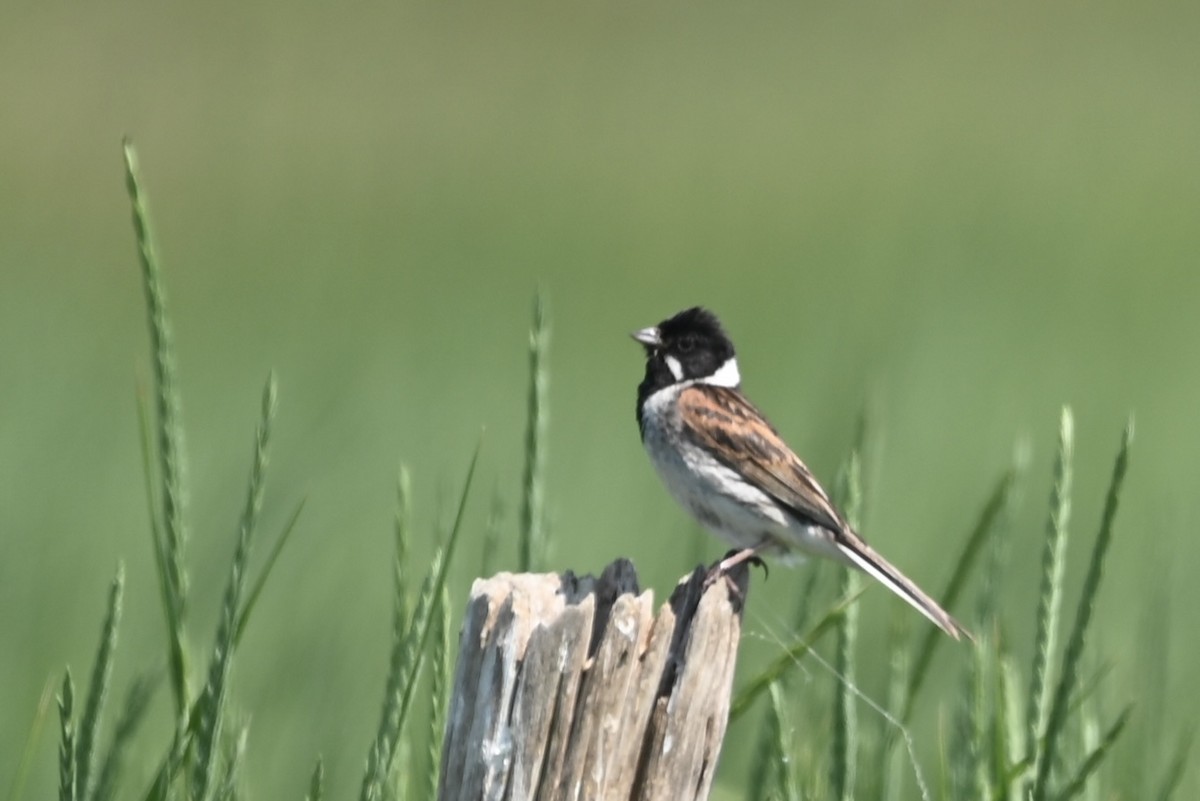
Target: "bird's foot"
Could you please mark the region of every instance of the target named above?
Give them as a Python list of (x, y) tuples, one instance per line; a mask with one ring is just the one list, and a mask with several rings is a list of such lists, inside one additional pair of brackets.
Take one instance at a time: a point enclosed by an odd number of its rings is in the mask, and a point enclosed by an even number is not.
[(727, 552), (723, 558), (713, 568), (723, 572), (727, 572), (734, 567), (743, 563), (762, 568), (764, 572), (764, 579), (770, 575), (766, 562), (758, 555), (758, 548), (746, 548), (744, 549), (733, 549)]
[(705, 577), (702, 589), (705, 591), (719, 580), (724, 579), (732, 593), (738, 597), (742, 597), (743, 593), (735, 580), (727, 574), (735, 567), (742, 564), (760, 567), (764, 570), (764, 579), (769, 575), (768, 566), (752, 547), (745, 549), (735, 549), (728, 551), (724, 557), (710, 567)]

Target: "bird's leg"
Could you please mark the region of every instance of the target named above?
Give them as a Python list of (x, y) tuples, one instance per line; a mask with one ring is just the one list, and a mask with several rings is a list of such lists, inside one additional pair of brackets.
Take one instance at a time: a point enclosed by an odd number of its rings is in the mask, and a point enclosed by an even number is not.
[(768, 573), (767, 565), (757, 553), (766, 543), (749, 548), (731, 550), (719, 561), (710, 568), (704, 582), (704, 589), (711, 587), (718, 579), (725, 578), (733, 590), (740, 595), (740, 591), (732, 580), (727, 575), (728, 571), (740, 564), (746, 563), (760, 567), (764, 570), (764, 578)]
[(764, 577), (770, 574), (765, 561), (758, 555), (760, 550), (765, 546), (761, 544), (754, 547), (731, 551), (717, 564), (716, 568), (721, 572), (727, 572), (737, 565), (747, 561), (750, 565), (761, 567), (764, 571)]

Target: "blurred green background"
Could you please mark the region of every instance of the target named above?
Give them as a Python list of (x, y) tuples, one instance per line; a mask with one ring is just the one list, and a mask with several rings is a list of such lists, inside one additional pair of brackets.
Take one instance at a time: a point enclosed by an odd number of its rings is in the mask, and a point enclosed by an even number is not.
[[(248, 768), (257, 797), (299, 797), (316, 753), (324, 754), (335, 795), (356, 788), (381, 696), (388, 644), (391, 526), (396, 468), (403, 459), (414, 470), (421, 559), (451, 507), (480, 426), (487, 426), (483, 459), (455, 577), (456, 605), (478, 569), (479, 536), (493, 492), (503, 500), (504, 567), (514, 560), (524, 421), (527, 331), (535, 286), (549, 293), (552, 319), (548, 508), (554, 567), (590, 571), (629, 555), (661, 595), (699, 558), (716, 558), (724, 546), (696, 534), (659, 486), (639, 446), (632, 410), (642, 359), (625, 334), (696, 302), (715, 307), (738, 342), (746, 388), (823, 478), (831, 482), (865, 407), (877, 434), (865, 534), (923, 585), (939, 588), (989, 489), (1022, 437), (1033, 446), (1025, 504), (1015, 527), (1005, 611), (1027, 651), (1058, 407), (1076, 409), (1079, 464), (1068, 614), (1122, 425), (1131, 410), (1138, 421), (1131, 475), (1100, 601), (1099, 652), (1115, 665), (1108, 694), (1137, 701), (1140, 726), (1171, 733), (1195, 717), (1200, 556), (1195, 461), (1200, 448), (1200, 269), (1200, 6), (1194, 3), (776, 3), (745, 11), (726, 3), (618, 2), (595, 4), (202, 4), (9, 4), (0, 33), (0, 788), (9, 784), (43, 684), (69, 663), (79, 677), (90, 668), (107, 583), (123, 558), (129, 589), (115, 688), (165, 653), (136, 434), (135, 387), (149, 378), (147, 333), (118, 145), (124, 133), (137, 142), (175, 323), (192, 489), (193, 641), (209, 642), (243, 493), (262, 380), (276, 368), (282, 394), (263, 531), (276, 532), (301, 497), (309, 503), (248, 636), (234, 682), (238, 703), (252, 719)], [(748, 628), (769, 639), (801, 574), (780, 568), (751, 595)], [(875, 589), (863, 600), (865, 666), (895, 603)], [(26, 798), (52, 793), (55, 743), (46, 729)], [(721, 771), (730, 794), (738, 787), (746, 750), (730, 746)], [(1163, 759), (1126, 741), (1129, 763), (1154, 773)], [(963, 657), (948, 650), (938, 660), (949, 676)], [(922, 750), (936, 747), (935, 727), (917, 732)], [(748, 661), (772, 648), (748, 640)], [(133, 768), (145, 778), (157, 751)]]

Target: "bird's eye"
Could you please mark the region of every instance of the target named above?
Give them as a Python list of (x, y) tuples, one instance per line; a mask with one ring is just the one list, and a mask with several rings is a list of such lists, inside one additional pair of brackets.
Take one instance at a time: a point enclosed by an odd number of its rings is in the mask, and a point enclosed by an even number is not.
[(690, 338), (684, 338), (677, 343), (677, 350), (682, 354), (686, 354), (692, 352), (694, 349), (696, 344), (694, 339)]

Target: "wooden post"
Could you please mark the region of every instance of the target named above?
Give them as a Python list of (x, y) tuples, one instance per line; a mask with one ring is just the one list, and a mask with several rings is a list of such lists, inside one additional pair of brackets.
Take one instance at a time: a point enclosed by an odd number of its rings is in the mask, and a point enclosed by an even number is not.
[(618, 559), (597, 578), (571, 574), (503, 574), (474, 582), (464, 619), (442, 755), (439, 801), (686, 801), (707, 799), (725, 730), (748, 576), (744, 565), (705, 589), (703, 567), (683, 579), (655, 617), (651, 591), (640, 592), (632, 563)]

